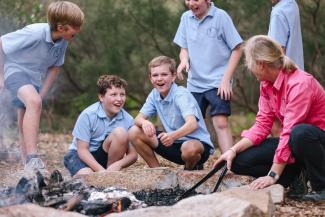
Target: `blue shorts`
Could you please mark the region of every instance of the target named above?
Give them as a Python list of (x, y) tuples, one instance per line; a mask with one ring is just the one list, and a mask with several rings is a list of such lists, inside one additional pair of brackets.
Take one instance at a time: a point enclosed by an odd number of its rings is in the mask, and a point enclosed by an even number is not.
[[(181, 147), (184, 142), (187, 142), (185, 141), (175, 141), (172, 145), (167, 147), (168, 146), (163, 145), (159, 138), (158, 140), (158, 145), (156, 149), (154, 149), (155, 152), (164, 158), (177, 164), (184, 165), (185, 163), (181, 157)], [(201, 156), (201, 158), (197, 164), (197, 165), (201, 164), (203, 165), (208, 159), (210, 154), (210, 150), (211, 150), (210, 146), (204, 142), (200, 141), (203, 144), (204, 150)], [(161, 133), (162, 132), (157, 132), (157, 134)]]
[(5, 80), (5, 85), (11, 94), (12, 98), (12, 104), (17, 108), (21, 108), (25, 109), (25, 107), (24, 103), (20, 100), (18, 99), (17, 94), (18, 90), (23, 86), (28, 85), (33, 85), (38, 93), (39, 91), (39, 87), (32, 84), (31, 78), (25, 73), (15, 73), (11, 75)]
[[(82, 161), (79, 157), (77, 150), (69, 150), (69, 151), (64, 157), (64, 165), (68, 170), (70, 172), (71, 176), (73, 176), (80, 170), (89, 166)], [(95, 159), (102, 167), (107, 168), (108, 156), (108, 155), (103, 149), (102, 144), (96, 151), (92, 152), (90, 152)]]
[(221, 97), (217, 95), (218, 88), (214, 88), (214, 89), (209, 90), (202, 93), (198, 93), (192, 92), (192, 94), (196, 100), (197, 101), (202, 113), (203, 117), (205, 118), (206, 111), (208, 106), (210, 105), (211, 106), (210, 110), (210, 114), (211, 116), (222, 115), (230, 116), (231, 114), (230, 100), (224, 100), (220, 98)]

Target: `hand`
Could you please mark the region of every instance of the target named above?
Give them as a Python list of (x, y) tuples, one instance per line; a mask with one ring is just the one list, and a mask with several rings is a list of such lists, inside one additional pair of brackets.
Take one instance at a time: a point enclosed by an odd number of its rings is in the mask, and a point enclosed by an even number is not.
[(119, 165), (120, 164), (115, 163), (111, 164), (109, 167), (108, 165), (107, 171), (119, 171), (123, 168)]
[(150, 137), (154, 136), (155, 134), (156, 136), (156, 129), (154, 125), (149, 121), (148, 120), (144, 120), (142, 124), (142, 129), (145, 135), (149, 136)]
[(184, 68), (187, 73), (189, 70), (189, 62), (187, 61), (181, 61), (177, 69), (177, 77), (181, 80), (185, 79), (184, 78), (183, 73)]
[(267, 176), (263, 176), (265, 177), (259, 177), (259, 178), (255, 180), (249, 185), (250, 189), (255, 190), (262, 189), (267, 187), (276, 183), (276, 181), (273, 177)]
[(231, 168), (233, 160), (236, 156), (235, 152), (231, 150), (228, 150), (222, 154), (216, 161), (213, 166), (214, 167), (215, 167), (222, 162), (225, 161), (227, 162), (227, 168), (230, 172), (231, 170)]
[(225, 80), (223, 79), (219, 88), (218, 89), (217, 95), (219, 95), (221, 99), (225, 100), (229, 100), (231, 99), (233, 94), (232, 87), (229, 80)]
[(165, 132), (163, 132), (159, 134), (158, 137), (163, 144), (164, 145), (168, 147), (172, 145), (174, 142), (174, 140), (171, 135)]

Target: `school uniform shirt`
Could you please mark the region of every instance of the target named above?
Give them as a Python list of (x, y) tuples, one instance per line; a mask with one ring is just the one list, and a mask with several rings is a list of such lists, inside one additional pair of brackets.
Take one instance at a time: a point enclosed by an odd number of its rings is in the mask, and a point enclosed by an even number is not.
[(77, 150), (77, 139), (81, 140), (85, 142), (89, 143), (89, 152), (96, 151), (100, 147), (102, 143), (105, 139), (115, 128), (119, 127), (124, 128), (127, 132), (133, 124), (133, 117), (123, 109), (122, 109), (111, 119), (107, 116), (100, 102), (96, 102), (88, 107), (79, 115), (72, 133), (74, 137), (72, 142), (68, 150)]
[(183, 14), (173, 42), (182, 48), (187, 48), (189, 53), (190, 65), (187, 82), (187, 88), (192, 92), (201, 93), (219, 87), (228, 64), (231, 53), (234, 48), (242, 42), (242, 40), (233, 23), (231, 18), (225, 11), (215, 7), (212, 2), (207, 15), (201, 19), (196, 18), (191, 9)]
[(281, 70), (274, 84), (263, 80), (260, 85), (259, 111), (258, 111), (255, 124), (248, 130), (242, 131), (242, 136), (248, 138), (255, 144), (260, 144), (268, 136), (271, 131), (273, 121), (277, 118), (280, 120), (282, 127), (278, 146), (274, 158), (274, 163), (293, 163), (294, 159), (291, 153), (288, 143), (291, 131), (294, 126), (301, 123), (310, 124), (318, 127), (323, 130), (325, 130), (325, 92), (323, 88), (313, 76), (299, 69), (292, 72)]
[(158, 115), (166, 132), (168, 133), (177, 130), (185, 124), (185, 120), (186, 116), (191, 115), (195, 116), (199, 126), (195, 131), (183, 137), (178, 139), (185, 141), (193, 139), (199, 140), (208, 144), (211, 148), (211, 154), (214, 150), (214, 147), (212, 143), (199, 107), (195, 99), (191, 93), (185, 88), (181, 86), (177, 86), (174, 82), (167, 96), (163, 100), (158, 91), (154, 88), (148, 96), (145, 103), (139, 112), (148, 117)]
[(285, 49), (286, 55), (294, 61), (298, 65), (300, 69), (304, 70), (304, 64), (303, 49), (301, 29), (300, 19), (299, 8), (295, 0), (280, 0), (272, 9), (270, 20), (268, 35), (280, 43)]
[(49, 24), (45, 23), (38, 23), (29, 25), (17, 31), (6, 34), (1, 37), (3, 50), (5, 55), (4, 70), (4, 79), (7, 79), (11, 75), (15, 73), (25, 73), (30, 76), (33, 85), (40, 87), (42, 74), (47, 72), (49, 67), (63, 65), (64, 61), (65, 53), (68, 43), (66, 40), (62, 39), (55, 42), (52, 40), (50, 28)]

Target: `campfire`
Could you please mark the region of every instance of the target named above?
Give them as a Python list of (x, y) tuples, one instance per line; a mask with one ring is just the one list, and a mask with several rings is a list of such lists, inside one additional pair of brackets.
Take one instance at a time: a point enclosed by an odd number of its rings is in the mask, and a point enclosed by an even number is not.
[(0, 191), (0, 208), (13, 205), (28, 203), (33, 203), (45, 207), (50, 207), (67, 211), (75, 211), (90, 216), (102, 216), (110, 213), (141, 208), (151, 206), (161, 206), (172, 205), (176, 203), (180, 195), (184, 193), (185, 190), (179, 188), (165, 189), (143, 190), (132, 193), (123, 188), (117, 188), (113, 187), (105, 188), (100, 188), (87, 185), (82, 179), (75, 179), (63, 180), (61, 173), (56, 169), (50, 176), (49, 178), (45, 177), (38, 171), (29, 178), (24, 177), (19, 180), (18, 184), (14, 187), (9, 187)]

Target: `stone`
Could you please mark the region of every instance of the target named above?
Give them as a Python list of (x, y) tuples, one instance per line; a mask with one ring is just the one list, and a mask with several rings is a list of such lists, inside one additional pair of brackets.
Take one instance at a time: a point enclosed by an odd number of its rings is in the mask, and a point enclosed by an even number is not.
[(175, 188), (177, 185), (177, 178), (176, 173), (172, 170), (168, 168), (161, 167), (159, 168), (152, 168), (129, 170), (121, 171), (108, 171), (95, 173), (88, 175), (82, 176), (86, 183), (93, 186), (98, 187), (103, 187), (105, 188), (113, 186), (119, 188), (125, 188), (129, 191), (133, 192), (142, 190), (161, 189)]
[[(188, 189), (190, 188), (202, 179), (208, 172), (206, 171), (189, 171), (179, 170), (177, 173), (178, 183), (180, 188), (183, 189)], [(223, 191), (230, 188), (237, 187), (249, 184), (253, 179), (252, 177), (246, 176), (241, 176), (233, 174), (228, 172), (223, 179), (218, 191)], [(218, 171), (216, 174), (209, 178), (209, 179), (196, 189), (197, 194), (198, 193), (207, 194), (212, 192), (216, 184), (219, 177), (220, 177), (221, 171)]]
[(64, 217), (84, 217), (86, 216), (75, 212), (68, 212), (51, 208), (47, 208), (41, 207), (37, 205), (31, 204), (25, 204), (23, 205), (19, 205), (6, 207), (0, 209), (0, 217), (45, 217), (43, 216), (50, 217), (59, 217), (57, 216)]

